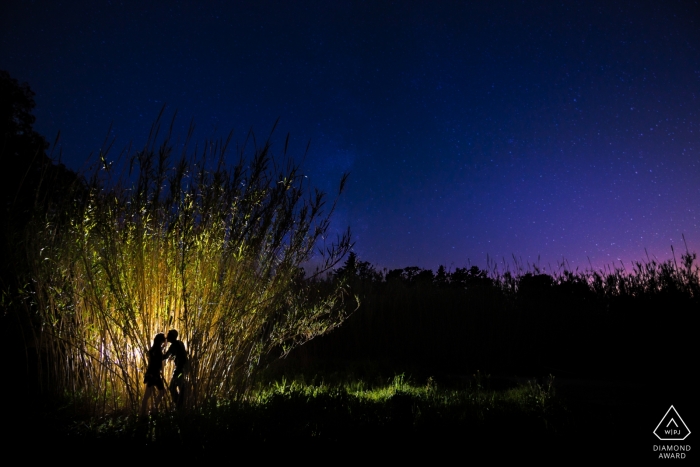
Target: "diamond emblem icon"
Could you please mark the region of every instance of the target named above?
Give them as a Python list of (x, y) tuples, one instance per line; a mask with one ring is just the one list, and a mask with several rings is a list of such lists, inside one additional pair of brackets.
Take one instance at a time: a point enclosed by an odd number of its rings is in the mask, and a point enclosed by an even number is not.
[(672, 404), (653, 432), (659, 440), (668, 441), (674, 441), (685, 440), (690, 433), (689, 429)]

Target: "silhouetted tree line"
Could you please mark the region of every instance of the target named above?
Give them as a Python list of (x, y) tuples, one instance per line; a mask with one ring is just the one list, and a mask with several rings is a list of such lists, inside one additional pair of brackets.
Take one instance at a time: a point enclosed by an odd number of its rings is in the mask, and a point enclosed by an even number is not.
[(361, 306), (341, 328), (296, 350), (289, 362), (290, 366), (302, 365), (312, 369), (344, 362), (354, 367), (369, 362), (386, 371), (410, 371), (420, 373), (464, 374), (476, 371), (525, 375), (548, 374), (575, 377), (633, 377), (657, 370), (675, 378), (687, 373), (692, 346), (693, 318), (700, 309), (700, 280), (696, 254), (687, 252), (679, 259), (662, 263), (652, 260), (634, 263), (630, 271), (621, 266), (600, 271), (571, 272), (567, 270), (550, 275), (533, 266), (529, 271), (499, 273), (495, 267), (491, 272), (474, 266), (449, 271), (441, 265), (436, 272), (416, 267), (381, 271), (351, 254), (335, 275), (348, 281), (361, 300)]
[(35, 106), (34, 94), (26, 82), (21, 84), (6, 71), (0, 70), (0, 288), (1, 294), (0, 337), (4, 345), (6, 368), (14, 383), (3, 385), (4, 390), (22, 395), (33, 389), (32, 379), (24, 377), (33, 371), (35, 354), (24, 345), (32, 340), (25, 338), (24, 333), (30, 333), (33, 326), (40, 323), (26, 323), (31, 313), (18, 313), (17, 309), (30, 306), (22, 297), (20, 290), (30, 290), (32, 285), (27, 276), (28, 264), (24, 249), (27, 227), (33, 216), (41, 216), (50, 213), (55, 221), (61, 219), (60, 207), (64, 198), (81, 192), (84, 182), (78, 175), (50, 157), (47, 153), (49, 145), (45, 138), (33, 129), (35, 118), (32, 113)]

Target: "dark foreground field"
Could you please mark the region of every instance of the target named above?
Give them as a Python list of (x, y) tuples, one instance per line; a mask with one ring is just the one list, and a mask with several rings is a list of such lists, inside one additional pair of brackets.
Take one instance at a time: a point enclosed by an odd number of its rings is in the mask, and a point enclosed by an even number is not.
[(552, 462), (584, 458), (589, 459), (650, 460), (655, 458), (652, 448), (655, 441), (652, 432), (666, 408), (652, 401), (665, 398), (660, 382), (645, 378), (635, 382), (554, 378), (534, 379), (477, 375), (453, 376), (442, 381), (413, 381), (400, 375), (374, 384), (360, 382), (326, 383), (319, 379), (307, 382), (282, 380), (259, 388), (247, 400), (201, 409), (199, 413), (177, 414), (169, 411), (140, 420), (130, 415), (114, 415), (98, 419), (83, 417), (71, 406), (31, 405), (16, 423), (15, 440), (6, 444), (12, 450), (22, 450), (26, 439), (40, 440), (42, 449), (32, 455), (86, 460), (97, 457), (143, 458), (164, 459), (170, 457), (202, 459), (244, 455), (252, 460), (289, 459), (299, 456), (310, 461), (322, 453), (330, 453), (336, 460), (348, 457), (366, 458), (380, 453), (398, 459), (420, 454), (438, 458), (455, 453), (471, 459), (531, 459)]
[[(183, 414), (167, 412), (141, 420), (126, 412), (97, 417), (64, 399), (56, 401), (49, 386), (37, 393), (19, 377), (2, 388), (6, 392), (5, 426), (13, 428), (3, 441), (10, 451), (25, 451), (27, 439), (40, 441), (41, 449), (27, 454), (54, 459), (152, 458), (158, 462), (169, 458), (214, 459), (243, 456), (252, 461), (304, 459), (308, 461), (374, 458), (378, 452), (397, 460), (425, 453), (435, 459), (454, 454), (466, 460), (511, 459), (562, 463), (581, 459), (638, 462), (659, 460), (659, 446), (684, 446), (687, 459), (692, 459), (693, 429), (698, 426), (693, 377), (695, 348), (693, 316), (697, 313), (700, 282), (694, 256), (684, 256), (685, 268), (653, 264), (631, 276), (617, 272), (606, 276), (525, 276), (492, 280), (477, 271), (467, 274), (463, 284), (453, 277), (445, 283), (399, 277), (356, 279), (352, 286), (364, 303), (340, 329), (300, 347), (259, 374), (257, 386), (241, 398), (209, 404)], [(692, 433), (683, 441), (660, 441), (653, 432), (672, 404)], [(20, 354), (8, 362), (8, 374), (29, 374)]]

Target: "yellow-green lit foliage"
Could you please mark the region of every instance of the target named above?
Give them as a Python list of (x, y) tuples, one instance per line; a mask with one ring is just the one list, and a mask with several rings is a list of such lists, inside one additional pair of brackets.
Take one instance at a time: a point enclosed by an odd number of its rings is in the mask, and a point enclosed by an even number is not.
[(532, 380), (521, 383), (508, 389), (496, 390), (489, 388), (488, 377), (477, 373), (462, 389), (440, 387), (433, 378), (428, 378), (425, 384), (417, 384), (403, 374), (397, 375), (383, 384), (372, 384), (359, 380), (343, 383), (305, 382), (303, 378), (288, 380), (284, 377), (280, 380), (265, 384), (259, 384), (242, 400), (247, 403), (265, 405), (274, 397), (290, 397), (301, 396), (308, 400), (324, 396), (337, 398), (337, 394), (345, 394), (355, 401), (381, 405), (391, 402), (392, 398), (403, 397), (410, 399), (413, 404), (447, 409), (457, 413), (461, 410), (478, 411), (496, 409), (521, 413), (546, 411), (555, 400), (554, 380), (552, 376), (542, 382)]
[[(143, 393), (143, 375), (147, 362), (146, 352), (155, 334), (177, 328), (189, 354), (188, 407), (198, 406), (210, 398), (225, 398), (240, 393), (264, 357), (274, 351), (279, 355), (339, 325), (352, 307), (342, 304), (346, 294), (342, 284), (304, 279), (302, 265), (311, 258), (317, 243), (327, 235), (332, 207), (324, 210), (325, 194), (307, 190), (304, 177), (286, 155), (286, 144), (281, 160), (272, 159), (269, 142), (253, 149), (251, 157), (245, 157), (245, 146), (237, 152), (238, 162), (231, 168), (224, 163), (228, 141), (205, 144), (204, 149), (188, 153), (187, 144), (175, 165), (169, 134), (157, 145), (160, 124), (157, 120), (145, 148), (131, 156), (121, 176), (104, 158), (85, 189), (77, 193), (71, 206), (61, 206), (35, 220), (26, 247), (32, 267), (35, 318), (34, 337), (40, 356), (42, 378), (53, 392), (87, 395), (95, 414), (120, 409), (135, 410)], [(348, 233), (335, 244), (323, 247), (322, 269), (334, 265), (350, 247)], [(163, 374), (170, 376), (169, 364)]]

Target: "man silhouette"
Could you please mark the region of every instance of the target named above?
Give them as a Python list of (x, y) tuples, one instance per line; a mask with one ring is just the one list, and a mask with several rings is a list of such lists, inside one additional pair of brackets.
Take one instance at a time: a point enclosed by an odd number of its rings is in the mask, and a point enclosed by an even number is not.
[(171, 329), (167, 335), (167, 340), (170, 344), (168, 351), (164, 354), (163, 359), (174, 358), (175, 368), (169, 385), (169, 389), (177, 409), (181, 408), (184, 402), (185, 392), (185, 382), (184, 373), (186, 369), (187, 361), (187, 354), (184, 343), (176, 338), (179, 336), (177, 330)]

